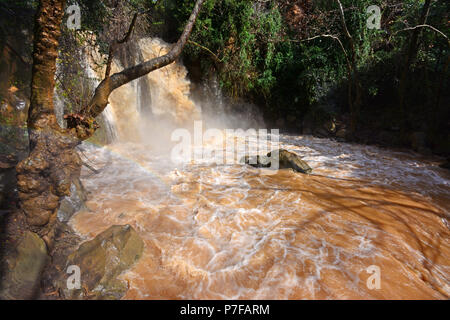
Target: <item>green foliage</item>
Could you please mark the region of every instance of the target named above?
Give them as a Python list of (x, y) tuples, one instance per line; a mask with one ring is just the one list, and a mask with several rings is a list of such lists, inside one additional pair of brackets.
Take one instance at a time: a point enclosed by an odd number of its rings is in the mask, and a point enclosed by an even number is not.
[[(341, 26), (337, 0), (269, 0), (265, 1), (247, 0), (206, 0), (183, 55), (187, 62), (200, 62), (204, 79), (211, 73), (217, 74), (223, 91), (230, 98), (244, 98), (260, 106), (269, 118), (290, 117), (300, 119), (308, 112), (318, 119), (325, 119), (336, 114), (349, 113), (347, 89), (349, 78), (347, 59), (352, 57), (352, 48)], [(353, 39), (356, 64), (362, 86), (361, 124), (368, 126), (374, 123), (373, 118), (381, 119), (383, 129), (399, 125), (401, 113), (397, 109), (399, 80), (413, 31), (403, 29), (417, 25), (425, 0), (341, 0), (344, 9), (346, 24)], [(110, 1), (77, 0), (82, 12), (82, 29), (76, 32), (65, 30), (61, 41), (60, 64), (66, 77), (58, 83), (61, 96), (70, 102), (66, 105), (74, 110), (85, 103), (79, 96), (89, 97), (88, 92), (93, 85), (83, 72), (84, 67), (77, 49), (90, 46), (105, 54), (114, 31), (121, 35), (131, 20), (130, 12), (147, 11), (140, 21), (149, 29), (140, 36), (154, 35), (174, 43), (182, 31), (195, 3), (193, 0), (159, 0), (156, 4), (149, 0), (131, 0), (126, 2), (121, 26), (115, 25)], [(420, 29), (417, 52), (408, 71), (407, 123), (414, 130), (424, 130), (419, 124), (429, 128), (431, 136), (439, 136), (439, 131), (448, 132), (449, 109), (444, 107), (449, 103), (448, 60), (450, 52), (448, 42), (443, 36), (429, 29)], [(450, 36), (449, 16), (450, 1), (433, 1), (427, 23)], [(381, 30), (367, 28), (367, 7), (378, 4), (382, 12)], [(8, 1), (0, 0), (0, 9), (19, 8), (26, 11), (35, 10), (37, 1), (26, 0)], [(314, 37), (323, 34), (333, 35), (341, 40), (343, 49), (338, 41), (329, 37)], [(293, 11), (293, 3), (301, 7), (300, 13)], [(2, 25), (7, 27), (11, 24), (3, 18)], [(0, 32), (0, 45), (6, 36)], [(297, 14), (301, 17), (296, 21), (291, 14)], [(19, 20), (11, 25), (22, 27)], [(76, 1), (68, 0), (68, 5)]]
[[(277, 80), (275, 75), (284, 63), (286, 52), (282, 52), (278, 49), (280, 37), (283, 31), (282, 16), (274, 1), (269, 1), (263, 6), (259, 7), (250, 1), (240, 0), (207, 0), (190, 39), (213, 51), (221, 60), (220, 80), (223, 88), (233, 97), (238, 97), (250, 94), (268, 97)], [(182, 5), (173, 1), (163, 1), (168, 14), (174, 17), (177, 22), (177, 28), (180, 32), (192, 9), (192, 1), (185, 0)], [(186, 48), (185, 54), (193, 59), (199, 59), (209, 54), (197, 46), (192, 45)], [(204, 71), (210, 70), (212, 60), (206, 60), (202, 59)]]

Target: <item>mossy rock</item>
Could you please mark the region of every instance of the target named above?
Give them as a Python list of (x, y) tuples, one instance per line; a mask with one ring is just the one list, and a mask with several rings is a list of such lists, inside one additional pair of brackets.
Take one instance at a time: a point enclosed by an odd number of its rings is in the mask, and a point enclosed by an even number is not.
[(8, 268), (3, 277), (0, 286), (0, 299), (31, 299), (35, 297), (38, 292), (40, 285), (40, 278), (43, 268), (47, 263), (49, 258), (47, 254), (47, 249), (44, 241), (35, 233), (26, 231), (23, 236), (12, 255), (6, 257), (6, 261)]
[(82, 243), (76, 252), (70, 255), (67, 262), (66, 271), (68, 266), (74, 265), (80, 267), (80, 272), (81, 288), (71, 289), (67, 289), (67, 277), (70, 275), (65, 275), (59, 282), (57, 286), (61, 289), (64, 297), (70, 299), (119, 299), (127, 292), (127, 286), (124, 282), (117, 279), (120, 274), (129, 268), (141, 257), (144, 246), (143, 240), (139, 237), (135, 230), (129, 225), (120, 226), (120, 224), (109, 228), (97, 236), (92, 240)]

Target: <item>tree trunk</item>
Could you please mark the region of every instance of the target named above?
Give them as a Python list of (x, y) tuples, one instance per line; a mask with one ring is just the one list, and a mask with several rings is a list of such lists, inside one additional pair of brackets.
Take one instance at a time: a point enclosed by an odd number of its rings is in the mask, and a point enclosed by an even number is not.
[(197, 0), (189, 20), (179, 40), (166, 55), (150, 60), (112, 75), (107, 74), (105, 79), (98, 86), (89, 106), (82, 110), (84, 116), (76, 115), (66, 115), (68, 129), (63, 129), (58, 125), (54, 111), (53, 97), (55, 84), (56, 59), (58, 55), (58, 39), (61, 33), (61, 26), (64, 10), (65, 0), (41, 0), (36, 16), (33, 59), (32, 90), (28, 121), (28, 128), (30, 144), (30, 155), (17, 165), (18, 190), (20, 201), (20, 208), (24, 215), (29, 229), (38, 234), (44, 239), (48, 246), (52, 245), (55, 224), (60, 203), (64, 196), (70, 195), (70, 188), (72, 181), (79, 177), (82, 162), (74, 148), (93, 134), (97, 128), (94, 118), (102, 112), (108, 103), (108, 97), (113, 90), (152, 71), (165, 66), (175, 61), (181, 53), (189, 37), (201, 8), (204, 0)]
[(344, 10), (342, 4), (340, 0), (336, 0), (339, 7), (340, 19), (341, 24), (344, 34), (348, 41), (350, 48), (351, 57), (349, 66), (348, 101), (350, 107), (351, 119), (350, 129), (351, 133), (354, 133), (359, 120), (359, 115), (362, 103), (362, 89), (358, 71), (357, 66), (357, 53), (353, 38), (348, 30), (345, 18)]
[(72, 177), (78, 174), (80, 167), (79, 159), (74, 149), (79, 142), (65, 130), (59, 127), (55, 116), (53, 98), (55, 82), (56, 61), (58, 54), (58, 42), (61, 32), (61, 26), (64, 10), (65, 0), (41, 0), (36, 14), (34, 40), (33, 63), (30, 105), (28, 119), (28, 129), (30, 145), (30, 155), (18, 164), (17, 169), (18, 189), (21, 209), (25, 215), (30, 230), (39, 234), (49, 245), (53, 236), (53, 227), (56, 221), (56, 216), (61, 198), (69, 193)]
[(197, 0), (190, 17), (184, 30), (178, 41), (168, 53), (162, 56), (150, 60), (124, 70), (120, 72), (106, 77), (99, 85), (96, 89), (95, 93), (90, 103), (82, 112), (84, 114), (94, 118), (98, 116), (106, 107), (108, 103), (108, 99), (112, 91), (125, 84), (143, 76), (153, 71), (166, 66), (174, 62), (180, 55), (189, 38), (198, 15), (203, 4), (204, 0)]
[[(417, 54), (418, 46), (418, 40), (421, 29), (414, 29), (409, 45), (408, 49), (406, 53), (405, 62), (400, 79), (399, 90), (399, 108), (401, 120), (401, 126), (403, 133), (406, 125), (405, 96), (407, 85), (407, 78), (409, 71), (411, 65), (415, 58)], [(423, 25), (425, 24), (429, 14), (431, 4), (431, 0), (426, 0), (420, 17), (417, 25)]]

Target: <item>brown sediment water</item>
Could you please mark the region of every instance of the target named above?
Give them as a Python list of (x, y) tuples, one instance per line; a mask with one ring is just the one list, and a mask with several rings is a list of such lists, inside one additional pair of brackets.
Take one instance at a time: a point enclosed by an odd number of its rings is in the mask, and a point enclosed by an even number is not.
[[(424, 157), (417, 154), (344, 143), (304, 136), (280, 135), (280, 146), (303, 156), (313, 169), (313, 175), (303, 175), (284, 169), (269, 175), (258, 169), (238, 164), (220, 165), (207, 158), (199, 162), (173, 164), (169, 152), (155, 146), (152, 127), (147, 123), (147, 131), (140, 131), (140, 141), (121, 140), (107, 147), (86, 146), (91, 162), (102, 171), (96, 175), (86, 169), (82, 173), (82, 180), (89, 193), (88, 210), (77, 213), (71, 220), (72, 227), (87, 239), (116, 224), (131, 224), (145, 241), (144, 255), (132, 269), (120, 276), (129, 282), (129, 289), (124, 299), (447, 299), (450, 295), (450, 237), (449, 222), (450, 194), (449, 190), (450, 174), (437, 166), (437, 159)], [(164, 100), (174, 117), (183, 114), (184, 119), (198, 117), (197, 110), (192, 106), (185, 88), (174, 95), (166, 90)], [(372, 266), (378, 267), (380, 272), (380, 287), (371, 289), (368, 269)], [(161, 69), (170, 77), (185, 79), (182, 66), (174, 64), (172, 71)], [(111, 106), (117, 114), (131, 103), (116, 98)], [(219, 150), (224, 146), (207, 140), (203, 146)], [(152, 44), (146, 43), (145, 48), (151, 48)]]

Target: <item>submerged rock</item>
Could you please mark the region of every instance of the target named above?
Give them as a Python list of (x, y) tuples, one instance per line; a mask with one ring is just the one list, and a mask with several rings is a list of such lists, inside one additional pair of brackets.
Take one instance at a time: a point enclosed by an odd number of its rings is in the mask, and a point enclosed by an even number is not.
[(82, 243), (77, 251), (70, 255), (68, 259), (65, 272), (69, 266), (78, 266), (80, 269), (80, 274), (81, 288), (68, 289), (67, 280), (70, 274), (63, 274), (57, 285), (64, 298), (71, 299), (120, 299), (126, 292), (128, 288), (126, 282), (116, 279), (120, 274), (129, 268), (141, 257), (144, 246), (143, 240), (139, 237), (135, 230), (129, 225), (115, 225), (98, 235), (92, 240)]
[(0, 299), (33, 299), (39, 290), (40, 280), (41, 273), (48, 260), (47, 249), (44, 241), (35, 233), (27, 231), (17, 246), (14, 254), (6, 258), (6, 263), (8, 267), (2, 279), (0, 291)]
[[(259, 168), (277, 168), (276, 163), (278, 161), (278, 169), (286, 169), (290, 168), (297, 172), (308, 174), (312, 172), (312, 168), (296, 154), (283, 149), (281, 149), (277, 152), (271, 151), (265, 156), (245, 156), (241, 159), (241, 163), (243, 163)], [(275, 161), (275, 163), (272, 162)]]

